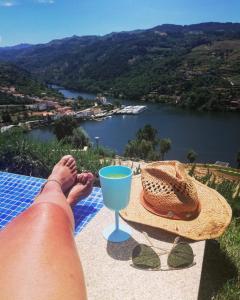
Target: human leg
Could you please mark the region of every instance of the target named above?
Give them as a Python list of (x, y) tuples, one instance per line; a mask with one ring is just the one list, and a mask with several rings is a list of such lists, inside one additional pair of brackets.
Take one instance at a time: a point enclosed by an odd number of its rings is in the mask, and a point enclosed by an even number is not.
[[(77, 179), (75, 161), (70, 157), (64, 157), (55, 167), (49, 178), (58, 181), (49, 181), (35, 201), (33, 205), (23, 213), (12, 221), (4, 230), (0, 232), (0, 259), (1, 263), (0, 274), (0, 299), (12, 300), (25, 299), (37, 300), (48, 299), (86, 299), (86, 293), (82, 268), (74, 240), (73, 235), (74, 220), (71, 209), (66, 200), (65, 194), (68, 192)], [(74, 200), (72, 191), (72, 199), (69, 203)], [(75, 192), (75, 196), (80, 196), (80, 195)]]

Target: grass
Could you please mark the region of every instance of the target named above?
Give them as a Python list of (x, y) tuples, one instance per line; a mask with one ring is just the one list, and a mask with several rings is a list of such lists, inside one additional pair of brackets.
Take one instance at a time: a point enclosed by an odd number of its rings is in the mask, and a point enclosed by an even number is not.
[(230, 172), (239, 173), (240, 171), (240, 170), (235, 168), (229, 167), (223, 167), (218, 165), (212, 164), (196, 164), (197, 168), (198, 166), (201, 167), (208, 168), (212, 168), (218, 170), (228, 171)]
[(239, 275), (240, 267), (240, 234), (239, 236), (240, 228), (240, 220), (235, 218), (234, 218), (224, 235), (217, 240), (209, 240), (206, 242), (206, 246), (200, 287), (199, 300), (205, 300), (209, 299), (213, 300), (235, 300), (240, 299), (240, 279)]
[(8, 133), (0, 134), (0, 170), (31, 176), (47, 178), (48, 177), (54, 165), (59, 161), (61, 157), (67, 154), (73, 154), (77, 163), (78, 172), (90, 171), (97, 175), (100, 168), (107, 165), (111, 164), (114, 156), (114, 152), (101, 148), (102, 149), (91, 148), (87, 151), (81, 151), (81, 149), (73, 149), (73, 146), (64, 144), (56, 141), (44, 143), (31, 140), (24, 135), (21, 130), (17, 129)]
[(195, 170), (196, 167), (204, 168), (208, 170), (209, 173), (211, 169), (212, 169), (218, 172), (229, 175), (236, 178), (235, 179), (235, 180), (239, 180), (237, 179), (240, 178), (240, 169), (230, 168), (232, 167), (227, 167), (227, 168), (219, 166), (212, 164), (193, 164), (191, 168), (191, 170)]
[[(240, 299), (240, 217), (240, 191), (239, 182), (227, 180), (223, 180), (222, 182), (216, 182), (216, 177), (212, 175), (209, 171), (205, 176), (195, 178), (211, 187), (215, 189), (224, 196), (232, 208), (233, 214), (232, 222), (231, 223), (223, 235), (219, 238), (215, 240), (209, 240), (206, 242), (206, 246), (199, 293), (199, 300), (236, 300)], [(194, 177), (194, 170), (190, 170), (191, 173)]]
[(238, 172), (230, 170), (223, 169), (219, 169), (218, 171), (225, 174), (232, 175), (236, 177), (240, 177), (240, 173), (238, 170)]

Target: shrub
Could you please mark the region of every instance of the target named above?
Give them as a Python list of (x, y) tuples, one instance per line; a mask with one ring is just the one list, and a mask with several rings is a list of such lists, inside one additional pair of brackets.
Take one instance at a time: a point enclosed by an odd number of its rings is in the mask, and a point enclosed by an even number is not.
[(74, 128), (72, 134), (68, 136), (65, 136), (62, 140), (64, 144), (69, 144), (73, 146), (75, 148), (83, 149), (85, 147), (83, 146), (88, 146), (90, 145), (90, 141), (88, 136), (86, 132), (81, 128)]
[(187, 154), (187, 158), (190, 163), (192, 163), (196, 160), (197, 156), (197, 153), (193, 150), (189, 150)]
[(164, 157), (167, 152), (171, 149), (171, 143), (172, 143), (170, 139), (161, 139), (160, 142), (160, 149), (161, 159), (164, 160)]
[(50, 173), (53, 167), (60, 159), (63, 155), (71, 154), (75, 157), (77, 164), (78, 172), (86, 171), (90, 171), (96, 174), (101, 167), (111, 164), (111, 159), (101, 159), (100, 155), (93, 150), (95, 149), (89, 149), (88, 151), (84, 151), (72, 149), (71, 145), (56, 141), (45, 143), (34, 141), (25, 136), (23, 132), (19, 129), (15, 129), (0, 135), (0, 170), (26, 175), (46, 178)]
[(54, 133), (59, 141), (64, 138), (73, 134), (73, 130), (78, 127), (77, 121), (72, 117), (70, 116), (65, 116), (55, 121), (54, 126)]

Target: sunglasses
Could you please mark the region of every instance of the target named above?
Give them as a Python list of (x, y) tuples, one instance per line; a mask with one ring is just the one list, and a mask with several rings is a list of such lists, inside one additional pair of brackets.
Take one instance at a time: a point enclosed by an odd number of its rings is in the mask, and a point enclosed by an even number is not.
[[(174, 242), (171, 250), (169, 251), (154, 246), (148, 236), (146, 232), (143, 232), (144, 236), (149, 241), (150, 246), (143, 244), (139, 244), (133, 249), (132, 254), (132, 266), (139, 269), (150, 270), (156, 271), (159, 270), (163, 271), (185, 269), (183, 268), (188, 268), (196, 264), (194, 261), (194, 256), (193, 251), (191, 247), (188, 243), (184, 242), (179, 242), (180, 238), (181, 237), (177, 237)], [(161, 267), (160, 255), (168, 254), (167, 263), (168, 267)], [(158, 251), (153, 250), (157, 249)]]

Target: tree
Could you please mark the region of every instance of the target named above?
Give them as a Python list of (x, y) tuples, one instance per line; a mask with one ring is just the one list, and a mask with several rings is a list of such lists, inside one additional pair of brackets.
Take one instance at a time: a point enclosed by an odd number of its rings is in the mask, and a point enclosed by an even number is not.
[(64, 143), (68, 143), (72, 145), (77, 148), (83, 149), (85, 145), (86, 146), (89, 146), (90, 144), (89, 138), (86, 132), (81, 128), (75, 128), (73, 131), (71, 136), (66, 136), (64, 139)]
[(23, 112), (23, 119), (26, 121), (28, 119), (28, 115), (29, 116), (27, 111), (25, 109)]
[(118, 100), (114, 100), (113, 103), (114, 106), (119, 108), (120, 106), (121, 108), (121, 102)]
[(147, 160), (156, 160), (157, 158), (157, 154), (155, 150), (155, 148), (158, 144), (159, 140), (157, 136), (157, 130), (147, 123), (143, 128), (139, 129), (136, 134), (136, 138), (128, 142), (127, 146), (126, 144), (124, 155), (128, 157), (132, 157), (139, 158)]
[(236, 161), (237, 159), (237, 162), (238, 166), (237, 166), (240, 170), (240, 151), (238, 151)]
[(78, 127), (77, 121), (72, 117), (70, 116), (65, 116), (60, 119), (54, 122), (54, 133), (56, 136), (59, 141), (67, 136), (71, 136), (73, 134), (73, 130)]
[(11, 123), (12, 121), (11, 115), (10, 115), (8, 111), (3, 111), (1, 115), (2, 121), (4, 123)]
[(129, 141), (125, 148), (124, 156), (129, 157), (133, 157), (140, 158), (146, 160), (155, 160), (156, 158), (156, 154), (154, 150), (153, 144), (149, 141), (143, 140), (139, 140), (136, 139)]
[(167, 152), (171, 149), (171, 140), (169, 139), (161, 139), (160, 142), (160, 151), (161, 159), (164, 160), (164, 157)]
[(197, 154), (194, 150), (189, 150), (187, 154), (187, 158), (190, 163), (193, 163), (196, 159), (198, 155)]
[(152, 142), (152, 143), (154, 147), (158, 144), (158, 140), (157, 136), (158, 132), (157, 129), (153, 128), (150, 124), (146, 124), (142, 129), (139, 129), (136, 135), (137, 140), (141, 141), (142, 140), (148, 141)]

